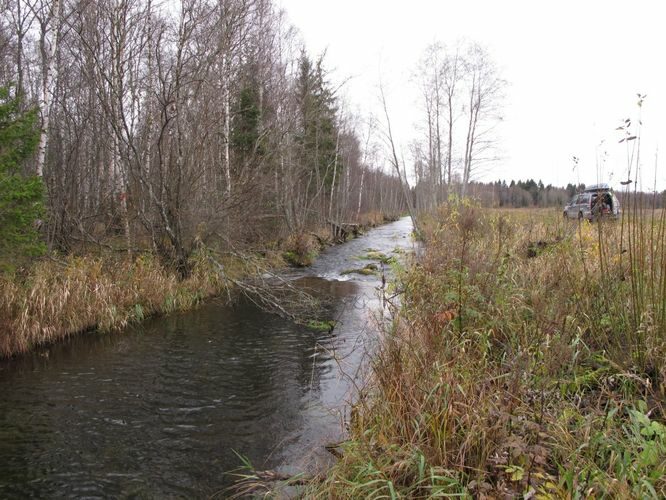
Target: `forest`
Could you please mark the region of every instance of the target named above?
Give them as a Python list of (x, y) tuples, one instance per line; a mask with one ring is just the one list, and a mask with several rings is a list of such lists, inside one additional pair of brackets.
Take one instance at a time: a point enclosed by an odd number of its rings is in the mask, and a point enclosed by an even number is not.
[[(20, 149), (22, 158), (3, 163), (2, 173), (18, 185), (4, 188), (10, 198), (14, 189), (27, 190), (6, 220), (14, 218), (22, 243), (14, 239), (13, 257), (21, 262), (28, 252), (83, 253), (104, 248), (130, 255), (149, 249), (184, 278), (191, 270), (188, 261), (197, 244), (224, 249), (257, 247), (337, 221), (354, 222), (393, 217), (402, 212), (430, 209), (453, 193), (464, 196), (477, 175), (499, 158), (495, 129), (501, 120), (505, 82), (487, 50), (474, 42), (460, 42), (454, 46), (431, 44), (411, 71), (421, 93), (418, 104), (420, 137), (409, 145), (406, 158), (391, 122), (391, 101), (380, 84), (381, 111), (372, 117), (354, 111), (344, 91), (344, 75), (331, 75), (324, 54), (312, 56), (284, 12), (269, 0), (191, 0), (175, 3), (134, 0), (103, 2), (56, 0), (7, 0), (0, 19), (0, 80), (5, 126), (23, 130), (22, 139), (5, 136), (3, 149)], [(522, 192), (498, 204), (527, 205)], [(552, 204), (562, 200), (554, 196), (532, 202)], [(6, 262), (4, 267), (15, 268), (18, 262)]]
[[(397, 179), (375, 166), (367, 154), (368, 125), (348, 110), (329, 79), (323, 56), (311, 58), (284, 16), (269, 0), (186, 1), (176, 5), (137, 0), (111, 2), (19, 0), (7, 2), (1, 17), (0, 46), (0, 79), (2, 83), (3, 151), (13, 150), (11, 161), (3, 158), (4, 194), (23, 207), (21, 215), (5, 212), (2, 217), (15, 220), (23, 242), (42, 243), (51, 251), (66, 253), (104, 245), (128, 254), (151, 248), (185, 277), (188, 273), (188, 260), (196, 242), (227, 248), (266, 242), (334, 220), (356, 220), (370, 212), (398, 213), (405, 207)], [(26, 254), (19, 245), (14, 254)]]

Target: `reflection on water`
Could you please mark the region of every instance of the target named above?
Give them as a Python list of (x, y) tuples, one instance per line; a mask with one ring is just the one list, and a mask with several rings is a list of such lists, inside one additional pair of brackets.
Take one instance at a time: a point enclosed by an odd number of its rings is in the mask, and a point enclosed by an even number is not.
[(325, 296), (335, 298), (330, 314), (339, 321), (333, 333), (316, 333), (243, 302), (231, 308), (212, 302), (192, 312), (151, 319), (120, 334), (107, 335), (91, 334), (78, 336), (47, 351), (0, 364), (0, 497), (204, 497), (223, 490), (231, 481), (225, 473), (241, 463), (235, 451), (247, 457), (259, 468), (308, 469), (329, 460), (321, 445), (340, 438), (345, 408), (357, 371), (372, 339), (373, 313), (377, 308), (377, 277), (359, 277), (349, 281), (337, 281), (342, 270), (359, 264), (355, 258), (371, 247), (386, 253), (398, 246), (408, 246), (409, 221), (401, 220), (342, 246), (330, 249), (297, 281)]

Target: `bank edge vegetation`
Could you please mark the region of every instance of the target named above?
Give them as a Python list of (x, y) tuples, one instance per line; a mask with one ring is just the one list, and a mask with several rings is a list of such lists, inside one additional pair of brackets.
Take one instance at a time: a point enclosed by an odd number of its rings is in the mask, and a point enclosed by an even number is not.
[(621, 223), (563, 222), (560, 212), (486, 209), (464, 203), (444, 206), (433, 216), (425, 216), (422, 225), (428, 241), (424, 258), (404, 271), (396, 286), (403, 292), (401, 305), (372, 366), (372, 378), (355, 403), (348, 442), (343, 445), (341, 461), (307, 495), (320, 498), (428, 498), (450, 496), (489, 498), (527, 496), (541, 498), (662, 498), (666, 492), (666, 428), (663, 423), (665, 335), (665, 239), (663, 215), (644, 214)]
[[(79, 330), (116, 328), (150, 313), (188, 307), (207, 295), (227, 291), (229, 283), (222, 275), (279, 264), (279, 255), (296, 264), (307, 264), (332, 237), (326, 227), (330, 221), (375, 225), (404, 211), (404, 200), (398, 178), (374, 167), (369, 126), (349, 112), (328, 79), (322, 56), (312, 60), (284, 16), (270, 1), (189, 1), (170, 3), (134, 0), (108, 2), (3, 0), (0, 18), (0, 192), (1, 250), (0, 357), (19, 352)], [(247, 258), (263, 257), (264, 266), (247, 265)]]

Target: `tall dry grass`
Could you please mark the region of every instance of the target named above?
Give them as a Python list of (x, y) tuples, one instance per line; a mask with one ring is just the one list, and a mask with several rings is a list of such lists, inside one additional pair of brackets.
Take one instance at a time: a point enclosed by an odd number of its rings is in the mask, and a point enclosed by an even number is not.
[(373, 377), (356, 404), (343, 457), (320, 484), (311, 487), (308, 496), (335, 498), (426, 498), (452, 495), (494, 498), (526, 495), (544, 498), (641, 498), (666, 496), (666, 430), (663, 407), (666, 378), (665, 356), (666, 250), (663, 219), (658, 212), (628, 212), (624, 221), (566, 222), (557, 211), (487, 211), (465, 203), (453, 203), (422, 222), (428, 243), (424, 257), (402, 274), (398, 287), (404, 290), (401, 307), (373, 365)]
[(204, 249), (193, 256), (193, 273), (185, 280), (179, 280), (174, 272), (167, 269), (148, 253), (130, 261), (106, 257), (69, 257), (63, 262), (45, 261), (37, 263), (23, 279), (0, 277), (0, 357), (26, 352), (37, 345), (54, 342), (76, 332), (95, 328), (104, 331), (119, 329), (134, 321), (139, 321), (151, 314), (190, 308), (204, 298), (222, 292), (228, 285), (206, 257)]

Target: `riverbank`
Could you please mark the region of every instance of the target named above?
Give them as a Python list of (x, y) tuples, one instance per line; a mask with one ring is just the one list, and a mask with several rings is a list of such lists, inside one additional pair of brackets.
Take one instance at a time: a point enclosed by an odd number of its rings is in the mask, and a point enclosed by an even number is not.
[[(38, 262), (20, 276), (0, 277), (0, 358), (26, 353), (39, 346), (53, 343), (79, 332), (95, 330), (101, 333), (118, 330), (152, 315), (191, 309), (207, 298), (220, 295), (230, 297), (234, 291), (234, 282), (287, 265), (308, 265), (324, 247), (335, 243), (324, 228), (291, 235), (278, 244), (267, 245), (271, 249), (261, 252), (249, 252), (245, 254), (218, 253), (202, 246), (193, 252), (190, 258), (192, 273), (185, 279), (179, 279), (177, 272), (165, 266), (150, 251), (143, 252), (130, 259), (111, 252), (96, 255), (68, 256), (61, 259), (45, 259)], [(396, 219), (373, 212), (362, 217), (361, 225), (365, 229)]]
[(333, 469), (310, 485), (306, 496), (318, 498), (426, 498), (447, 495), (482, 497), (540, 496), (544, 498), (661, 497), (666, 493), (666, 429), (664, 425), (666, 330), (665, 222), (661, 214), (629, 216), (622, 222), (597, 225), (562, 221), (558, 211), (485, 210), (466, 205), (445, 207), (435, 216), (421, 220), (428, 244), (423, 258), (399, 278), (396, 289), (402, 291), (401, 308), (373, 363), (373, 375), (353, 408), (349, 440), (342, 447), (342, 456)]

